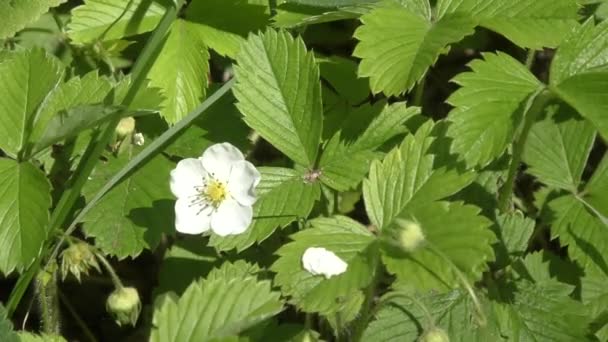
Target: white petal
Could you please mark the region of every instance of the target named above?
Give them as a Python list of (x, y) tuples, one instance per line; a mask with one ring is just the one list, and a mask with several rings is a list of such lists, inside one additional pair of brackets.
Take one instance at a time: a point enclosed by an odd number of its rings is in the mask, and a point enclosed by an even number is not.
[(224, 236), (244, 233), (252, 221), (253, 211), (251, 206), (246, 206), (239, 204), (236, 200), (228, 199), (223, 201), (217, 210), (213, 212), (211, 219), (211, 228), (216, 235)]
[(195, 195), (196, 191), (195, 187), (202, 186), (206, 173), (199, 159), (189, 158), (180, 161), (170, 174), (170, 189), (177, 198), (186, 198)]
[(238, 161), (244, 160), (244, 156), (239, 149), (229, 143), (221, 143), (219, 144), (215, 144), (206, 149), (200, 159), (201, 159), (203, 166), (207, 172), (220, 181), (227, 181), (230, 174), (230, 171), (232, 164)]
[(323, 275), (327, 278), (344, 273), (347, 269), (347, 263), (345, 262), (334, 253), (322, 247), (311, 247), (306, 250), (302, 256), (302, 264), (305, 270), (314, 275)]
[(191, 199), (184, 198), (176, 200), (175, 207), (176, 220), (175, 221), (176, 231), (187, 234), (200, 234), (210, 229), (211, 214), (213, 209), (211, 205), (203, 210), (201, 205), (192, 205)]
[(255, 187), (259, 184), (261, 177), (260, 172), (256, 169), (254, 165), (247, 161), (243, 160), (244, 161), (239, 161), (233, 164), (228, 182), (228, 187), (230, 195), (241, 204), (250, 206), (254, 204), (256, 200), (255, 191)]

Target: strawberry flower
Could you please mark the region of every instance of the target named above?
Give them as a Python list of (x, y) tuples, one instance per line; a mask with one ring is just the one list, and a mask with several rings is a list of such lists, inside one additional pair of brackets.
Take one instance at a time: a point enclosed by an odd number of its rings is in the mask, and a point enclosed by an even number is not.
[(175, 205), (176, 220), (175, 225), (178, 232), (189, 234), (200, 234), (210, 229), (217, 235), (224, 236), (243, 233), (252, 222), (253, 211), (252, 207), (256, 200), (255, 187), (259, 184), (261, 177), (259, 172), (254, 165), (247, 161), (239, 150), (229, 143), (219, 143), (211, 146), (205, 150), (201, 157), (182, 159), (171, 173), (170, 186), (173, 193), (177, 198)]

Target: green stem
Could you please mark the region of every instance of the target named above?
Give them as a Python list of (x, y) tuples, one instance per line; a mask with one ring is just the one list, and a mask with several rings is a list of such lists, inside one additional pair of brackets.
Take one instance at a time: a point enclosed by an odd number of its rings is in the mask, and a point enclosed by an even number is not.
[(446, 262), (450, 266), (452, 270), (459, 280), (461, 284), (467, 291), (474, 305), (477, 314), (478, 324), (483, 327), (487, 322), (484, 311), (478, 298), (472, 286), (459, 268), (450, 258), (428, 241), (426, 241), (426, 247)]
[(498, 209), (503, 213), (508, 211), (510, 200), (512, 196), (515, 179), (517, 175), (522, 158), (523, 153), (528, 136), (533, 125), (545, 107), (548, 101), (552, 98), (552, 94), (546, 89), (541, 89), (530, 97), (524, 117), (523, 127), (518, 137), (513, 146), (512, 157), (508, 172), (507, 179), (500, 191), (498, 201)]
[[(120, 112), (110, 123), (105, 126), (104, 131), (100, 136), (96, 132), (75, 172), (75, 178), (70, 187), (64, 191), (57, 205), (52, 213), (49, 228), (51, 234), (62, 226), (80, 195), (81, 190), (99, 159), (107, 144), (113, 136), (114, 130), (120, 119)], [(156, 53), (161, 47), (172, 23), (177, 17), (177, 8), (169, 7), (155, 30), (143, 49), (132, 70), (132, 83), (121, 105), (127, 107), (132, 102), (143, 83), (147, 73), (155, 58)], [(40, 258), (46, 254), (51, 246), (52, 241), (50, 238), (45, 245), (41, 254), (32, 264), (28, 271), (21, 275), (8, 300), (6, 308), (9, 318), (15, 310), (31, 281), (40, 268), (41, 262)], [(56, 258), (64, 238), (56, 246), (50, 257), (45, 269)]]
[(122, 282), (118, 276), (114, 269), (109, 262), (101, 252), (97, 251), (95, 251), (95, 255), (102, 265), (106, 270), (110, 276), (114, 285), (117, 290), (121, 290), (124, 287)]
[(362, 306), (361, 314), (359, 318), (354, 325), (354, 329), (351, 341), (360, 342), (364, 331), (372, 317), (374, 313), (373, 306), (375, 298), (377, 287), (380, 281), (383, 269), (382, 268), (382, 264), (379, 256), (376, 265), (375, 270), (376, 272), (371, 284), (367, 287), (365, 295), (365, 300)]
[(66, 296), (60, 291), (58, 291), (59, 298), (67, 310), (72, 316), (77, 324), (79, 325), (87, 339), (92, 342), (97, 342), (97, 340), (92, 332), (73, 306)]
[(536, 50), (532, 49), (529, 49), (527, 54), (525, 64), (528, 69), (531, 69), (535, 60)]
[(52, 267), (48, 270), (41, 270), (38, 274), (36, 282), (36, 293), (38, 301), (42, 326), (42, 331), (47, 334), (60, 334), (60, 314), (57, 283), (56, 267)]

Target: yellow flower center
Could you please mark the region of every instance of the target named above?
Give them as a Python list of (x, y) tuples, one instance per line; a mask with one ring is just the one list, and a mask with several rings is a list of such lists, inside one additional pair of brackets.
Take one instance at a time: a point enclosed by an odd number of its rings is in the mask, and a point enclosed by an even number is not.
[(204, 195), (209, 202), (215, 207), (217, 207), (227, 198), (228, 192), (226, 185), (222, 182), (215, 180), (211, 180), (207, 185), (204, 191)]

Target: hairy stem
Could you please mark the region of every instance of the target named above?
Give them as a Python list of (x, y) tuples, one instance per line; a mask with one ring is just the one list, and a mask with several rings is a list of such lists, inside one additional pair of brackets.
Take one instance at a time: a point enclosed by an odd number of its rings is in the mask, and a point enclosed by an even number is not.
[(38, 273), (36, 281), (36, 293), (39, 309), (42, 327), (42, 331), (47, 334), (60, 334), (60, 314), (58, 292), (57, 283), (56, 264), (55, 264), (47, 270), (43, 270)]
[(120, 279), (114, 269), (109, 262), (101, 252), (97, 251), (95, 251), (95, 255), (102, 265), (106, 270), (110, 276), (115, 287), (118, 291), (124, 287), (121, 280)]
[(529, 100), (525, 110), (523, 126), (518, 137), (513, 146), (511, 162), (509, 168), (506, 182), (500, 190), (498, 201), (498, 209), (503, 213), (508, 211), (516, 177), (518, 172), (526, 142), (531, 129), (533, 125), (545, 107), (547, 103), (552, 97), (551, 93), (545, 89), (541, 89), (541, 90), (532, 95)]

